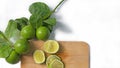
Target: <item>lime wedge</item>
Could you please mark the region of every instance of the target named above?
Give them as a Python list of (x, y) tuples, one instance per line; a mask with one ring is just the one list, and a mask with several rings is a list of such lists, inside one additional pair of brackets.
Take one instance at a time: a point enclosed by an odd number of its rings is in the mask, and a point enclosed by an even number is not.
[(42, 64), (40, 63), (44, 63), (45, 59), (45, 55), (43, 51), (41, 50), (35, 50), (34, 54), (33, 55), (33, 56), (35, 63)]
[(64, 66), (63, 62), (57, 59), (56, 59), (52, 61), (48, 67), (51, 68), (64, 68)]
[(48, 57), (46, 61), (46, 65), (49, 66), (49, 65), (52, 61), (56, 59), (61, 60), (61, 58), (56, 55), (52, 55), (48, 56)]
[(45, 42), (43, 47), (44, 51), (50, 54), (56, 54), (54, 53), (58, 52), (59, 48), (59, 45), (57, 41), (53, 40), (49, 40)]

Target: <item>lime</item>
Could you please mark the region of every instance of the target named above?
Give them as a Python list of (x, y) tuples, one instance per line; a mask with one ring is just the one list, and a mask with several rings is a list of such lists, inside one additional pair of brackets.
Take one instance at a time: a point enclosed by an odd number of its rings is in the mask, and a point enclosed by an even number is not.
[(26, 39), (30, 39), (35, 37), (35, 31), (31, 25), (28, 25), (24, 27), (21, 31), (21, 36)]
[(42, 26), (38, 28), (36, 32), (36, 37), (40, 40), (47, 40), (49, 38), (50, 34), (50, 32), (48, 28), (43, 26)]
[(14, 45), (15, 51), (20, 54), (25, 54), (29, 52), (30, 48), (28, 41), (25, 39), (20, 39), (16, 41)]
[(59, 45), (57, 41), (53, 40), (49, 40), (45, 42), (43, 47), (44, 51), (48, 53), (53, 54), (57, 52), (58, 52), (59, 48)]
[(64, 68), (64, 66), (63, 62), (57, 59), (56, 59), (52, 61), (48, 67), (49, 68)]
[(13, 50), (13, 52), (12, 50), (10, 54), (6, 59), (6, 61), (11, 64), (15, 64), (19, 62), (20, 58), (20, 55), (16, 52)]
[(35, 50), (34, 54), (33, 52), (33, 56), (35, 63), (36, 63), (40, 64), (45, 62), (45, 55), (43, 51), (41, 50)]
[(52, 55), (48, 56), (48, 57), (46, 61), (46, 65), (49, 66), (49, 65), (52, 61), (56, 59), (61, 60), (61, 58), (56, 55)]

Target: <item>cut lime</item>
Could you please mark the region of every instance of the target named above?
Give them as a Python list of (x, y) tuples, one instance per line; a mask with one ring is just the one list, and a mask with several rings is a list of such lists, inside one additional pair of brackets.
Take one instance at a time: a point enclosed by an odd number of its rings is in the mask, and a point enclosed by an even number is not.
[(54, 54), (54, 53), (58, 52), (59, 48), (59, 45), (57, 41), (53, 40), (49, 40), (45, 42), (43, 47), (44, 51), (50, 54)]
[(42, 64), (40, 63), (44, 63), (45, 59), (45, 55), (43, 51), (41, 50), (35, 50), (34, 54), (33, 55), (33, 56), (35, 63)]
[(57, 59), (56, 59), (52, 61), (48, 67), (49, 68), (64, 68), (64, 66), (63, 62)]
[(46, 61), (46, 65), (49, 66), (49, 65), (52, 61), (56, 59), (61, 60), (61, 58), (56, 55), (52, 55), (48, 56), (48, 57)]

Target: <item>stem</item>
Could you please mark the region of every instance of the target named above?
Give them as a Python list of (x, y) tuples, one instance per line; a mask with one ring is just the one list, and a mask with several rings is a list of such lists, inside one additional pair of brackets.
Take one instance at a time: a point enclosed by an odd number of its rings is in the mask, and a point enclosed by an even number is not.
[(62, 0), (54, 9), (52, 12), (53, 14), (55, 12), (58, 7), (62, 4), (64, 0)]

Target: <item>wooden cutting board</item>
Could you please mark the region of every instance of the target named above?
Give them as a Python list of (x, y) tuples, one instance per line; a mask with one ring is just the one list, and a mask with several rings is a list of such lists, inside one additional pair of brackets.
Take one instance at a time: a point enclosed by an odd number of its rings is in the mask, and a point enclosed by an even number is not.
[[(89, 68), (89, 63), (90, 65), (89, 60), (89, 47), (87, 43), (83, 42), (68, 41), (59, 41), (60, 47), (60, 49), (58, 53), (56, 54), (59, 56), (60, 56), (65, 65), (65, 68)], [(35, 49), (42, 49), (43, 43), (45, 42), (41, 41), (30, 41), (31, 43), (31, 52), (27, 55), (22, 56), (21, 63), (21, 68), (46, 68), (46, 65), (44, 64), (36, 64), (33, 59), (32, 54), (33, 53)]]

